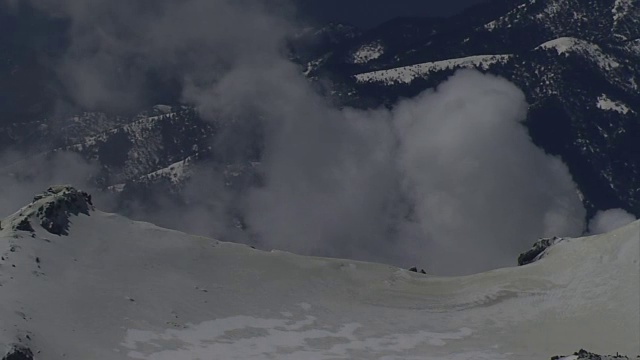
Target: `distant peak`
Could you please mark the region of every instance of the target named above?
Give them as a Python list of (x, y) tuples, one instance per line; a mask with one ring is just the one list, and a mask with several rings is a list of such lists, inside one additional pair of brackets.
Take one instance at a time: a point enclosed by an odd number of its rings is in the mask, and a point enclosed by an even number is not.
[(90, 194), (75, 188), (69, 185), (57, 185), (50, 187), (44, 192), (35, 196), (32, 202), (11, 216), (2, 221), (0, 227), (5, 228), (9, 228), (13, 231), (23, 231), (34, 232), (33, 219), (45, 230), (52, 234), (61, 235), (68, 235), (69, 224), (71, 215), (85, 214), (89, 216), (89, 212), (94, 210)]

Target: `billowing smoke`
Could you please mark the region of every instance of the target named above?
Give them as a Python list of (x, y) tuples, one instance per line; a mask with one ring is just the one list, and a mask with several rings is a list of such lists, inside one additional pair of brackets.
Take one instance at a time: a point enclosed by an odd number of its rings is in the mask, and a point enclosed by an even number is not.
[(27, 160), (20, 154), (16, 152), (7, 152), (0, 155), (0, 200), (0, 219), (13, 213), (30, 202), (35, 194), (39, 194), (54, 184), (72, 184), (89, 191), (96, 190), (91, 177), (98, 172), (98, 165), (89, 163), (76, 154), (70, 153), (55, 153), (51, 155), (31, 157)]
[(609, 210), (597, 212), (593, 218), (589, 222), (589, 234), (595, 235), (609, 232), (626, 225), (636, 220), (636, 217), (622, 209), (611, 209)]
[(461, 71), (437, 88), (435, 92), (426, 92), (414, 99), (400, 103), (394, 112), (401, 148), (399, 159), (405, 187), (416, 204), (416, 215), (428, 244), (427, 265), (435, 271), (448, 268), (451, 261), (459, 262), (455, 266), (462, 272), (475, 271), (486, 268), (486, 264), (507, 265), (511, 263), (513, 254), (525, 248), (530, 240), (538, 236), (577, 235), (582, 232), (585, 212), (575, 192), (575, 186), (567, 169), (558, 159), (547, 155), (533, 145), (520, 121), (524, 120), (527, 108), (524, 94), (512, 84), (500, 78), (471, 71)]
[(220, 173), (214, 167), (195, 175), (184, 195), (198, 205), (187, 210), (169, 205), (151, 215), (156, 221), (197, 233), (216, 233), (224, 239), (236, 239), (238, 229), (227, 229), (222, 218), (230, 207), (242, 214), (248, 234), (263, 248), (275, 248), (303, 253), (380, 261), (402, 266), (419, 265), (438, 275), (468, 273), (514, 264), (517, 255), (539, 236), (581, 234), (585, 214), (567, 169), (558, 159), (548, 156), (533, 145), (521, 123), (528, 109), (522, 92), (504, 79), (463, 70), (435, 89), (399, 103), (392, 109), (355, 110), (335, 108), (315, 90), (283, 53), (284, 38), (295, 28), (282, 13), (291, 14), (285, 3), (265, 5), (257, 1), (205, 0), (158, 1), (56, 0), (32, 0), (38, 6), (71, 21), (71, 46), (57, 68), (75, 100), (84, 106), (119, 110), (147, 100), (152, 78), (163, 83), (177, 83), (183, 101), (195, 105), (206, 119), (246, 124), (218, 139), (213, 148), (221, 146), (234, 162), (246, 144), (247, 133), (261, 128), (263, 185), (251, 187), (239, 197), (226, 194)]
[[(196, 88), (188, 93), (197, 96), (226, 74), (238, 67), (262, 67), (268, 70), (269, 62), (278, 58), (283, 39), (288, 30), (288, 23), (273, 15), (270, 11), (287, 12), (287, 7), (278, 1), (270, 2), (269, 8), (259, 1), (245, 0), (148, 0), (138, 1), (116, 0), (30, 0), (34, 6), (69, 21), (69, 45), (66, 56), (57, 64), (57, 72), (75, 101), (86, 108), (100, 108), (114, 110), (136, 109), (138, 104), (155, 97), (160, 85), (176, 84), (180, 88)], [(12, 0), (15, 4), (21, 0)]]

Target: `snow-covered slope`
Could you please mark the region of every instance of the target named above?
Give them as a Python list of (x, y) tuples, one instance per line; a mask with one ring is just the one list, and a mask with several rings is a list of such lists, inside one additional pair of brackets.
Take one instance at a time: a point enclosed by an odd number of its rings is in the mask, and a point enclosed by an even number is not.
[(441, 61), (431, 62), (384, 70), (382, 70), (355, 75), (357, 82), (365, 83), (368, 82), (381, 82), (386, 84), (403, 83), (411, 83), (415, 78), (425, 77), (434, 72), (459, 68), (476, 68), (486, 70), (493, 64), (507, 62), (512, 56), (510, 55), (479, 55), (462, 58), (445, 60)]
[[(278, 251), (266, 252), (164, 229), (95, 210), (70, 218), (69, 236), (54, 235), (31, 220), (34, 232), (15, 230), (6, 225), (25, 213), (24, 209), (2, 221), (4, 228), (0, 233), (0, 345), (21, 344), (31, 349), (37, 359), (549, 359), (552, 355), (569, 354), (582, 347), (601, 353), (640, 353), (640, 313), (639, 222), (634, 223), (606, 235), (565, 240), (549, 249), (547, 256), (533, 264), (464, 277), (443, 278), (423, 275), (384, 265), (334, 259), (304, 257)], [(61, 194), (53, 191), (36, 200), (38, 208)]]
[[(640, 192), (637, 185), (640, 180), (640, 143), (636, 140), (640, 134), (640, 96), (638, 90), (640, 72), (640, 0), (494, 0), (480, 4), (443, 22), (412, 19), (398, 19), (369, 30), (303, 63), (314, 63), (307, 76), (323, 85), (331, 84), (332, 100), (341, 105), (368, 108), (379, 106), (393, 107), (400, 99), (409, 98), (436, 87), (460, 68), (473, 68), (509, 79), (523, 91), (530, 106), (525, 124), (534, 143), (546, 152), (560, 157), (567, 165), (583, 197), (583, 203), (590, 216), (601, 210), (621, 208), (640, 217)], [(355, 64), (352, 55), (371, 44), (377, 44), (385, 48), (377, 57)]]

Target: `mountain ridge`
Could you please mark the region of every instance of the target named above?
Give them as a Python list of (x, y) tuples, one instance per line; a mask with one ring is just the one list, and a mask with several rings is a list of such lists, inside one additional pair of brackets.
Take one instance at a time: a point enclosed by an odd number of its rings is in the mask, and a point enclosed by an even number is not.
[[(460, 277), (440, 277), (420, 274), (386, 265), (347, 260), (300, 256), (279, 251), (264, 252), (244, 246), (186, 234), (95, 210), (87, 214), (71, 215), (69, 233), (59, 236), (48, 232), (46, 227), (34, 224), (34, 232), (4, 228), (0, 233), (0, 344), (15, 349), (27, 349), (38, 358), (144, 359), (205, 357), (212, 354), (226, 358), (263, 359), (270, 357), (293, 359), (305, 356), (321, 359), (339, 356), (362, 359), (393, 355), (401, 357), (430, 355), (432, 359), (547, 359), (585, 344), (599, 353), (635, 353), (640, 316), (634, 311), (640, 303), (640, 294), (628, 285), (640, 282), (638, 221), (607, 234), (584, 238), (567, 239), (547, 249), (547, 255), (533, 264)], [(35, 202), (55, 202), (59, 193), (49, 191)], [(67, 195), (72, 193), (69, 187), (62, 187)]]
[[(300, 70), (339, 106), (352, 106), (357, 108), (392, 107), (398, 99), (413, 96), (427, 89), (434, 88), (460, 68), (473, 68), (506, 78), (524, 91), (530, 106), (528, 119), (525, 124), (534, 143), (549, 154), (559, 156), (568, 166), (582, 196), (590, 218), (599, 210), (621, 208), (640, 217), (640, 191), (634, 184), (640, 183), (640, 147), (635, 140), (640, 134), (640, 125), (635, 120), (640, 112), (640, 98), (637, 91), (640, 79), (640, 8), (634, 0), (579, 1), (571, 0), (499, 0), (480, 4), (450, 19), (399, 18), (365, 31), (339, 24), (302, 31), (290, 39), (290, 58), (300, 64)], [(225, 152), (210, 148), (217, 137), (234, 126), (223, 119), (204, 121), (190, 105), (157, 106), (130, 116), (87, 112), (83, 115), (12, 123), (0, 126), (2, 146), (46, 156), (61, 150), (74, 151), (101, 168), (94, 179), (101, 189), (120, 189), (124, 187), (159, 186), (167, 192), (180, 194), (180, 185), (189, 179), (187, 174), (179, 176), (163, 170), (187, 160), (194, 165), (211, 162), (223, 167), (260, 161), (259, 135), (246, 141), (256, 143), (238, 157), (225, 159)], [(33, 22), (42, 22), (40, 13)], [(135, 129), (136, 123), (145, 125)], [(157, 116), (165, 118), (152, 121)]]
[[(535, 144), (550, 154), (560, 156), (568, 166), (585, 200), (584, 204), (590, 217), (598, 210), (620, 208), (640, 216), (640, 196), (635, 185), (640, 181), (640, 150), (634, 140), (640, 133), (636, 115), (640, 112), (637, 82), (640, 75), (637, 27), (632, 26), (640, 22), (640, 8), (637, 1), (589, 1), (585, 2), (546, 0), (515, 2), (510, 10), (494, 13), (494, 20), (479, 25), (473, 21), (473, 11), (458, 16), (450, 21), (472, 24), (465, 28), (456, 28), (407, 43), (404, 50), (398, 50), (394, 43), (403, 43), (404, 32), (388, 33), (378, 38), (364, 34), (351, 40), (314, 63), (314, 70), (309, 72), (311, 80), (331, 78), (334, 101), (345, 106), (368, 108), (381, 105), (391, 107), (399, 99), (412, 97), (424, 90), (435, 87), (459, 68), (472, 68), (503, 77), (517, 85), (524, 93), (530, 105), (526, 126)], [(353, 65), (352, 55), (372, 43), (377, 44), (376, 58)]]

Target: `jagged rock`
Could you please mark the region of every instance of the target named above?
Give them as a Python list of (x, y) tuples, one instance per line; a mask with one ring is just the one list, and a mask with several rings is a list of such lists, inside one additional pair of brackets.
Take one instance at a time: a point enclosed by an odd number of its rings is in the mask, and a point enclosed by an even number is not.
[(16, 230), (24, 231), (33, 232), (34, 230), (28, 218), (23, 218), (15, 227)]
[(409, 270), (409, 271), (423, 274), (426, 274), (426, 271), (424, 269), (420, 269), (419, 272), (417, 267), (411, 267)]
[(12, 345), (11, 349), (7, 353), (1, 360), (32, 360), (34, 359), (32, 351), (29, 348), (22, 345)]
[(520, 254), (518, 258), (518, 265), (521, 266), (532, 263), (539, 260), (543, 257), (546, 250), (550, 247), (554, 245), (563, 240), (563, 238), (555, 237), (551, 238), (542, 238), (535, 242), (530, 250)]
[[(576, 352), (571, 356), (555, 356), (550, 359), (553, 360), (562, 360), (566, 359), (577, 360), (609, 360), (618, 359), (622, 360), (626, 359), (627, 360), (631, 360), (632, 358), (618, 354), (614, 355), (600, 355), (593, 353), (587, 351), (582, 349)], [(640, 359), (639, 355), (636, 359)]]
[(58, 186), (52, 186), (43, 193), (35, 196), (33, 202), (9, 219), (11, 226), (14, 231), (23, 231), (34, 232), (32, 220), (37, 219), (38, 223), (47, 231), (53, 234), (60, 235), (68, 235), (69, 219), (71, 215), (85, 214), (89, 216), (89, 212), (94, 209), (92, 202), (91, 195), (83, 191), (78, 190), (69, 185), (60, 185)]

